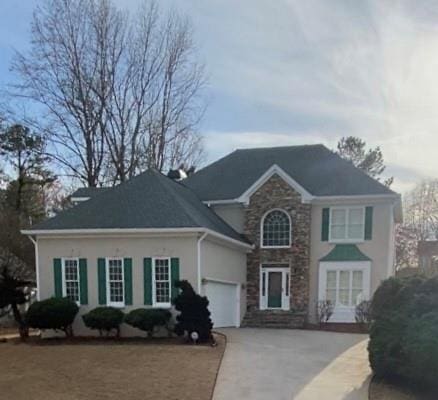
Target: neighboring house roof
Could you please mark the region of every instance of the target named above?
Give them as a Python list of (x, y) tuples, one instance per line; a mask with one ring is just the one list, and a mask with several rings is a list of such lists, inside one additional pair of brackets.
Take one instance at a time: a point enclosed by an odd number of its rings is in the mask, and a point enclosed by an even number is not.
[(196, 195), (192, 190), (154, 170), (149, 170), (113, 188), (102, 191), (88, 200), (62, 212), (54, 217), (33, 226), (31, 231), (50, 230), (109, 229), (187, 228), (206, 228), (239, 241), (247, 243), (248, 242), (198, 199)]
[(226, 200), (237, 199), (249, 188), (270, 168), (274, 165), (278, 166), (303, 188), (313, 196), (393, 195), (397, 195), (385, 186), (337, 155), (322, 145), (297, 146), (247, 149), (237, 150), (221, 159), (202, 169), (185, 180), (185, 184), (194, 190), (203, 201)]
[(337, 244), (327, 255), (319, 260), (323, 262), (348, 261), (371, 261), (371, 259), (363, 253), (360, 250), (355, 244)]

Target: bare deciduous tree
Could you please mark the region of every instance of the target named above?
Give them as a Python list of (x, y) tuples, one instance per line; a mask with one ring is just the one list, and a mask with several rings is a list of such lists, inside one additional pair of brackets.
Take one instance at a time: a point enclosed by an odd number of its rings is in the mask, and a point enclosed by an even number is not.
[(426, 180), (417, 185), (416, 187), (404, 196), (404, 202), (403, 206), (404, 210), (404, 224), (409, 227), (415, 235), (417, 240), (438, 239), (438, 180)]
[(197, 63), (190, 22), (174, 13), (163, 16), (154, 2), (145, 2), (134, 17), (119, 9), (109, 0), (47, 0), (35, 12), (32, 27), (32, 46), (28, 54), (17, 54), (13, 67), (21, 79), (20, 84), (14, 86), (14, 94), (35, 101), (48, 113), (34, 122), (47, 133), (53, 158), (70, 174), (80, 179), (90, 186), (97, 186), (107, 179), (112, 183), (123, 181), (145, 168), (152, 167), (162, 170), (178, 164), (194, 162), (201, 152), (200, 137), (196, 129), (203, 110), (200, 94), (204, 83), (203, 67)]

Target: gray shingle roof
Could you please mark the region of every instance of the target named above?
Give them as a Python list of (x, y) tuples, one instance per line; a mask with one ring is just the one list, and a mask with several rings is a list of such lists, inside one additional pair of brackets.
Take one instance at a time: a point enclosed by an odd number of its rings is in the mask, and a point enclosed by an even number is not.
[(199, 200), (192, 190), (168, 178), (157, 171), (149, 170), (116, 187), (99, 192), (88, 200), (82, 203), (32, 227), (33, 230), (85, 229), (148, 228), (207, 228), (234, 239), (246, 242), (244, 238), (236, 232), (218, 216)]
[(237, 198), (242, 194), (275, 163), (281, 168), (312, 195), (317, 196), (337, 196), (383, 194), (395, 194), (395, 193), (322, 145), (297, 146), (248, 149), (240, 149), (211, 164), (193, 175), (184, 181), (186, 185), (193, 189), (203, 201), (233, 199)]
[(81, 187), (83, 188), (79, 188), (74, 192), (70, 195), (70, 197), (77, 198), (90, 198), (94, 196), (99, 193), (101, 193), (104, 191), (108, 190), (110, 188), (104, 187)]

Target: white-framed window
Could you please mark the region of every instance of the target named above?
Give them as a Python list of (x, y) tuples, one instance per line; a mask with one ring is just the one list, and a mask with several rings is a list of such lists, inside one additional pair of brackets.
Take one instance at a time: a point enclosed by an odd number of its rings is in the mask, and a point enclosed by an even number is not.
[(115, 307), (122, 307), (125, 305), (124, 296), (124, 263), (123, 258), (106, 258), (106, 276), (107, 300), (107, 305)]
[(162, 307), (171, 307), (171, 259), (167, 257), (161, 257), (159, 258), (153, 258), (152, 267), (152, 284), (153, 306)]
[(62, 285), (63, 297), (67, 297), (79, 304), (80, 301), (80, 287), (79, 264), (79, 258), (62, 258)]
[(364, 240), (365, 222), (365, 207), (332, 207), (330, 210), (330, 242), (359, 242)]
[(286, 248), (291, 246), (291, 220), (289, 214), (283, 210), (279, 209), (275, 209), (267, 212), (262, 219), (261, 224), (261, 247), (266, 248)]
[(355, 322), (355, 308), (361, 301), (370, 299), (370, 276), (371, 264), (369, 261), (351, 262), (344, 261), (342, 262), (320, 262), (319, 290), (319, 300), (330, 300), (334, 307), (334, 312), (330, 322)]

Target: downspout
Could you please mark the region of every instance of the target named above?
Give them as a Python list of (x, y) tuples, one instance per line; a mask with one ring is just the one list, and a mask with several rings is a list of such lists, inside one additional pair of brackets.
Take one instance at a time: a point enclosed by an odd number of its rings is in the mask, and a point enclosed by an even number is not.
[(207, 232), (204, 232), (197, 242), (197, 288), (198, 294), (201, 294), (201, 289), (202, 281), (201, 283), (202, 278), (201, 267), (201, 243), (205, 238), (208, 234)]
[(29, 236), (28, 236), (30, 240), (31, 240), (34, 245), (35, 251), (35, 258), (36, 278), (36, 288), (37, 292), (36, 296), (38, 301), (40, 300), (40, 286), (39, 267), (39, 260), (38, 243), (36, 237), (34, 239), (30, 234)]

